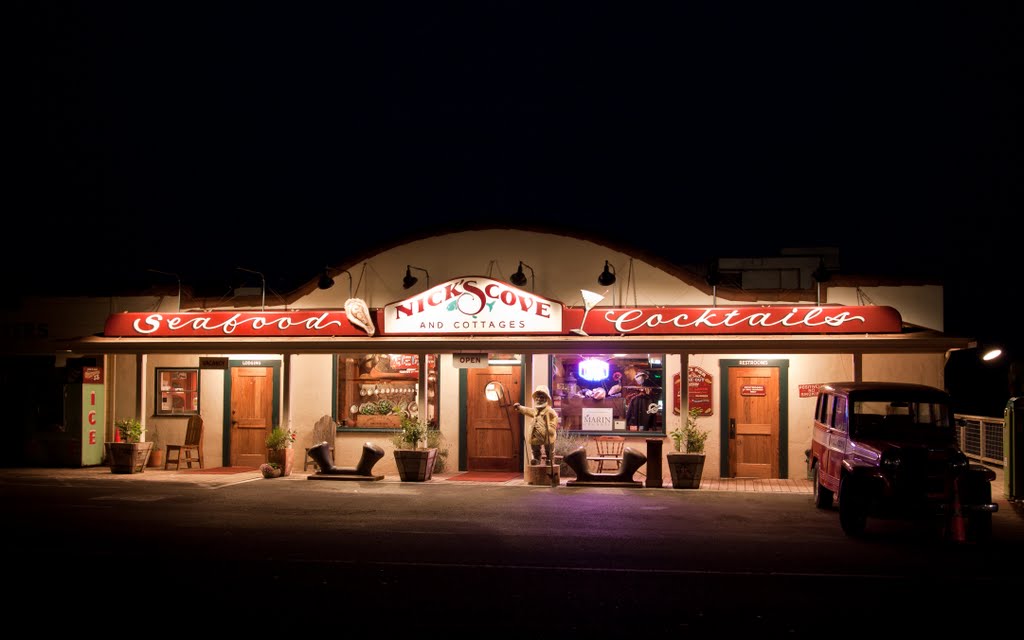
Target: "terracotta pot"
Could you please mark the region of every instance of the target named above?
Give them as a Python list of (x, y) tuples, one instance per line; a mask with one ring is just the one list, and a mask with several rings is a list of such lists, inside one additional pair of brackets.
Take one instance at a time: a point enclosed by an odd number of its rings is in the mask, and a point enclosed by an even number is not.
[(268, 462), (276, 463), (280, 466), (282, 476), (288, 476), (292, 473), (295, 449), (291, 447), (284, 449), (268, 449), (267, 458)]
[(160, 468), (164, 466), (164, 457), (165, 451), (163, 448), (155, 447), (151, 450), (147, 466), (151, 468)]

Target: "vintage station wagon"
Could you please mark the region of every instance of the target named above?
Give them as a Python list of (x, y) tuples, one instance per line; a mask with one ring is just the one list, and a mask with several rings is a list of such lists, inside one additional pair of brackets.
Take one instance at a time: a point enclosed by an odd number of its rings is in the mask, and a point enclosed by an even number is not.
[(991, 532), (992, 513), (999, 508), (991, 499), (991, 485), (996, 473), (980, 464), (971, 464), (959, 447), (950, 396), (943, 390), (919, 384), (879, 382), (839, 382), (822, 385), (817, 396), (810, 459), (815, 507), (829, 509), (837, 497), (840, 523), (845, 533), (855, 536), (864, 532), (868, 517), (889, 518), (934, 518), (948, 535), (958, 540), (984, 541)]

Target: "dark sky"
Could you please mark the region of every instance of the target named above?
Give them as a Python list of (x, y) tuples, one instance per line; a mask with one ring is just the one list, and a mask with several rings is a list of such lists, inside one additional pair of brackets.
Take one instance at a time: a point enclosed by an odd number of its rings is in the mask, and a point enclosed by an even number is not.
[[(12, 82), (14, 160), (6, 269), (27, 291), (43, 291), (55, 271), (71, 267), (89, 274), (98, 291), (154, 277), (146, 267), (181, 274), (186, 284), (230, 287), (240, 276), (234, 266), (257, 269), (280, 288), (380, 242), (409, 239), (428, 231), (504, 223), (605, 234), (686, 265), (714, 257), (774, 255), (783, 247), (837, 246), (845, 272), (943, 277), (950, 300), (949, 329), (977, 334), (1015, 329), (1009, 304), (1019, 305), (1021, 181), (1021, 10), (1016, 2), (827, 3), (427, 2), (394, 3), (138, 2), (40, 2), (18, 3), (25, 17)], [(958, 312), (979, 293), (998, 298), (983, 305), (987, 320)]]

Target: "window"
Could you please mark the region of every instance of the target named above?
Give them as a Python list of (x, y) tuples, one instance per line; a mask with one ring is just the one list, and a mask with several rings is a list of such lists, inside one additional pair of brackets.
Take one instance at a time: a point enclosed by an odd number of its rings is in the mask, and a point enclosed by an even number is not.
[(427, 416), (419, 416), (419, 354), (370, 354), (352, 355), (338, 355), (337, 363), (336, 415), (340, 426), (346, 429), (400, 429), (402, 416), (420, 417), (433, 428), (438, 425), (437, 363), (439, 358), (433, 354), (426, 355)]
[(156, 408), (155, 415), (189, 415), (198, 414), (200, 409), (199, 398), (199, 368), (176, 369), (162, 368), (156, 368)]
[(569, 431), (601, 432), (620, 431), (643, 431), (664, 434), (664, 355), (660, 354), (584, 354), (552, 356), (550, 385), (553, 407), (560, 415), (560, 427)]

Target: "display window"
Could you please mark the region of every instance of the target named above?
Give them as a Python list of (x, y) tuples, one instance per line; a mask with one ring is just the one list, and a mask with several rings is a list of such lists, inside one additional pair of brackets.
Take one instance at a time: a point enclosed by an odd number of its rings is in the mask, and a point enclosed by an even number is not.
[(584, 354), (580, 355), (556, 355), (551, 357), (551, 387), (553, 407), (560, 415), (560, 427), (568, 431), (591, 432), (614, 432), (637, 431), (665, 434), (664, 401), (664, 355), (640, 354)]
[[(338, 355), (337, 360), (337, 415), (341, 429), (400, 429), (402, 417), (420, 417), (419, 386), (419, 354), (363, 354), (359, 355)], [(426, 359), (427, 416), (421, 416), (429, 426), (436, 428), (438, 424), (438, 393), (437, 355), (427, 354)]]
[(193, 415), (199, 413), (199, 368), (156, 368), (156, 390), (155, 415), (161, 416), (178, 415)]

